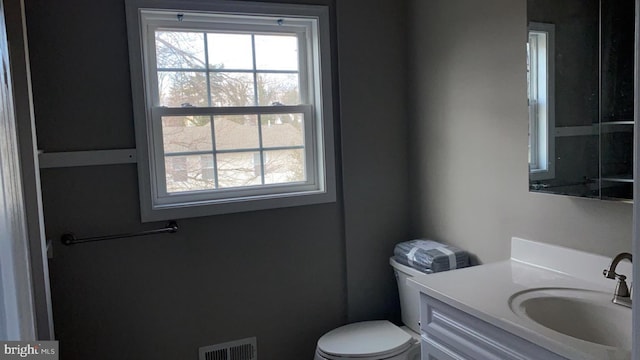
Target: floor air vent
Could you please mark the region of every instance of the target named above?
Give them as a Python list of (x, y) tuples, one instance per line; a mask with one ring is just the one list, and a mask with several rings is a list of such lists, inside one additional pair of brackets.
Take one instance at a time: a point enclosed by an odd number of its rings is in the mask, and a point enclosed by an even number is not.
[(257, 360), (257, 353), (256, 338), (253, 337), (240, 340), (209, 346), (199, 348), (199, 360)]

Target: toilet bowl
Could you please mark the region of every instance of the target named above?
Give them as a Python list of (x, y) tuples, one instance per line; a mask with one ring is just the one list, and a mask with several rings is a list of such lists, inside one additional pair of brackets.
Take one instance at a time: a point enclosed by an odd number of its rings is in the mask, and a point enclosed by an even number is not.
[(324, 335), (319, 339), (314, 360), (335, 360), (350, 359), (373, 360), (420, 360), (420, 350), (419, 335), (405, 327), (399, 327), (386, 320), (380, 321), (368, 321), (349, 324), (333, 330)]
[(330, 331), (322, 336), (318, 341), (314, 360), (344, 360), (348, 359), (371, 360), (420, 360), (419, 292), (407, 285), (407, 278), (423, 273), (397, 262), (391, 257), (390, 263), (394, 270), (398, 286), (403, 323), (407, 326), (399, 327), (386, 320), (366, 321), (349, 324)]

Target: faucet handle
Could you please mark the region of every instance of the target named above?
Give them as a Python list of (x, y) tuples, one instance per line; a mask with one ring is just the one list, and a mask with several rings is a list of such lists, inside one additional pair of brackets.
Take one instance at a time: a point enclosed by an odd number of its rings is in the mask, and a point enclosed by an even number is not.
[[(603, 271), (603, 275), (607, 278), (610, 279), (614, 279), (618, 276), (625, 276), (623, 275), (619, 275), (612, 270), (608, 269), (604, 269)], [(626, 277), (625, 278), (626, 280)]]
[(603, 272), (603, 274), (606, 278), (611, 279), (626, 280), (627, 277), (624, 275), (616, 273), (616, 272), (609, 269), (604, 269)]

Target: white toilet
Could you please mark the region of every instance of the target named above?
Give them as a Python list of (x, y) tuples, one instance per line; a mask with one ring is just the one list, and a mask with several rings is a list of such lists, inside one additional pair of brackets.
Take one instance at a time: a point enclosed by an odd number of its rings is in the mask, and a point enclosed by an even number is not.
[(419, 296), (419, 292), (406, 284), (408, 278), (423, 273), (397, 262), (391, 257), (390, 263), (394, 270), (398, 286), (402, 318), (402, 322), (407, 326), (399, 327), (386, 320), (376, 321), (368, 321), (349, 324), (333, 330), (322, 336), (318, 341), (314, 360), (351, 360), (355, 359), (364, 360), (420, 360)]

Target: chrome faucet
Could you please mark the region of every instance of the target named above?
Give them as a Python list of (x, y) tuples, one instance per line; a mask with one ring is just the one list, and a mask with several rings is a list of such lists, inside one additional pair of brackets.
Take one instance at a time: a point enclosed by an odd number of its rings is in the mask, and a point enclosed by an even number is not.
[(617, 279), (618, 281), (614, 292), (614, 296), (612, 300), (613, 303), (628, 307), (632, 307), (632, 303), (631, 294), (627, 285), (625, 275), (618, 274), (615, 272), (616, 268), (620, 261), (626, 259), (632, 262), (632, 254), (624, 252), (626, 253), (621, 253), (614, 257), (608, 269), (603, 269), (603, 274), (606, 278), (613, 279)]

